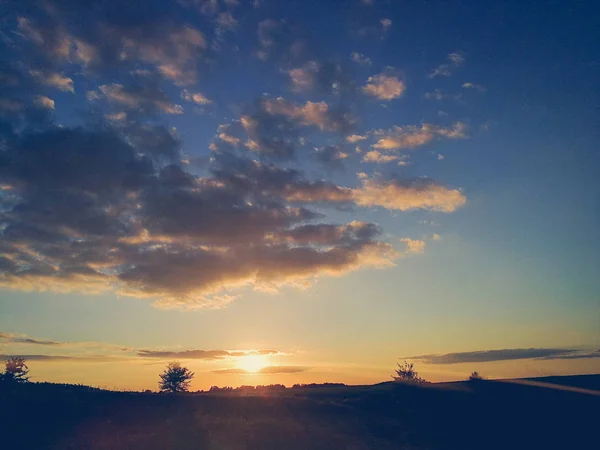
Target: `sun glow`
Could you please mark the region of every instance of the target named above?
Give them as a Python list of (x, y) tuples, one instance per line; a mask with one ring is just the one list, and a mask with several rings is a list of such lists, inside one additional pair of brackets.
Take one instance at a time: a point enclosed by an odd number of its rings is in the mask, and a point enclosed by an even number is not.
[(253, 355), (249, 356), (245, 356), (239, 359), (237, 363), (237, 367), (251, 373), (255, 373), (259, 372), (268, 365), (268, 357), (263, 355)]

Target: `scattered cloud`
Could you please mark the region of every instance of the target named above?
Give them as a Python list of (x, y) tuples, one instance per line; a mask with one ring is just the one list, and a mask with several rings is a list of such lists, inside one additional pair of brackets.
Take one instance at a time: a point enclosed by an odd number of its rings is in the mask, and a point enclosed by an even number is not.
[(425, 241), (421, 240), (416, 240), (408, 238), (403, 238), (399, 240), (406, 245), (408, 255), (409, 254), (420, 254), (424, 252), (425, 248)]
[(356, 52), (352, 52), (350, 56), (352, 61), (360, 65), (369, 66), (372, 64), (372, 60), (368, 57), (361, 53)]
[(423, 209), (442, 212), (452, 212), (466, 204), (466, 198), (460, 190), (446, 188), (426, 179), (402, 180), (392, 180), (385, 182), (379, 182), (366, 178), (362, 180), (363, 186), (353, 191), (353, 199), (358, 206), (380, 206), (392, 210), (406, 211), (416, 209)]
[(367, 139), (367, 136), (353, 134), (346, 137), (347, 142), (354, 143), (362, 141)]
[(203, 94), (199, 92), (195, 93), (192, 93), (185, 89), (182, 92), (181, 96), (184, 100), (198, 104), (203, 105), (210, 104), (213, 102), (209, 99)]
[(55, 72), (35, 70), (30, 70), (30, 75), (41, 84), (55, 88), (63, 91), (74, 92), (73, 80), (60, 74)]
[[(124, 107), (130, 110), (146, 113), (183, 114), (183, 108), (179, 105), (172, 103), (164, 92), (154, 85), (134, 85), (126, 87), (120, 84), (100, 85), (99, 90), (109, 102), (116, 104), (120, 107)], [(96, 97), (96, 93), (90, 95)]]
[(463, 96), (460, 94), (453, 94), (447, 93), (440, 89), (435, 89), (434, 91), (425, 93), (424, 98), (431, 100), (441, 101), (446, 100), (460, 100)]
[(55, 101), (46, 96), (37, 96), (34, 101), (37, 106), (50, 110), (54, 110), (55, 108)]
[(420, 126), (396, 126), (389, 130), (376, 130), (375, 135), (379, 136), (378, 141), (373, 145), (373, 149), (384, 150), (413, 149), (422, 146), (431, 142), (436, 138), (463, 139), (467, 137), (467, 128), (465, 124), (461, 122), (456, 122), (451, 128), (447, 128), (425, 123)]
[(454, 52), (447, 55), (448, 63), (444, 63), (435, 68), (429, 75), (429, 78), (434, 78), (438, 76), (451, 76), (454, 70), (459, 67), (463, 64), (465, 60), (461, 53), (457, 52)]
[(487, 89), (484, 86), (476, 84), (469, 82), (465, 82), (462, 86), (462, 88), (468, 89), (472, 89), (477, 91), (478, 92), (482, 93), (486, 92)]
[(210, 360), (249, 356), (272, 355), (280, 354), (275, 350), (266, 349), (264, 350), (244, 350), (240, 351), (232, 350), (195, 350), (168, 351), (158, 350), (137, 350), (136, 355), (140, 357), (147, 358), (172, 359), (197, 359)]
[(367, 83), (362, 89), (365, 94), (375, 97), (381, 100), (389, 101), (400, 97), (405, 90), (405, 84), (400, 80), (397, 77), (384, 74), (379, 74), (368, 78)]
[(392, 23), (391, 19), (387, 18), (382, 18), (380, 21), (382, 28), (382, 29), (385, 33), (391, 27)]
[(362, 162), (367, 163), (388, 163), (393, 161), (398, 160), (399, 156), (397, 155), (390, 155), (384, 154), (376, 150), (372, 150), (365, 153), (362, 159)]

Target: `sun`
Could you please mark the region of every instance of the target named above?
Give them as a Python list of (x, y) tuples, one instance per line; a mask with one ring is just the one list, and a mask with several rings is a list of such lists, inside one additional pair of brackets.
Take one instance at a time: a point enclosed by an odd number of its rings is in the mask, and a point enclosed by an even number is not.
[(251, 355), (249, 356), (244, 356), (238, 360), (237, 365), (239, 368), (251, 373), (256, 373), (268, 365), (268, 361), (267, 356), (261, 355)]

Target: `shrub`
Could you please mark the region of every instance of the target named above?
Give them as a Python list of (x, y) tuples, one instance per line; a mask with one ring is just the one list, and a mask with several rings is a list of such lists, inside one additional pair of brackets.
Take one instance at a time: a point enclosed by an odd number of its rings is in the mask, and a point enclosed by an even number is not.
[(469, 377), (468, 381), (479, 381), (484, 379), (477, 371), (473, 371)]
[(396, 374), (391, 377), (396, 381), (406, 382), (421, 383), (426, 383), (427, 381), (418, 375), (418, 372), (414, 368), (414, 364), (405, 361), (402, 365), (398, 363), (398, 367), (399, 368), (395, 369)]

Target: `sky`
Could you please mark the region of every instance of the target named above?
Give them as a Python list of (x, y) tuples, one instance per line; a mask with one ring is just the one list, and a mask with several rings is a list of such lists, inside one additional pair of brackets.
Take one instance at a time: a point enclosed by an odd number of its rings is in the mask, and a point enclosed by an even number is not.
[(397, 362), (409, 361), (430, 381), (464, 380), (474, 370), (491, 379), (600, 372), (600, 152), (600, 55), (594, 2), (534, 1), (254, 0), (106, 1), (26, 0), (0, 3), (0, 354), (26, 356), (33, 381), (80, 383), (112, 389), (156, 389), (159, 373), (168, 361), (178, 360), (195, 372), (192, 390), (221, 386), (338, 382), (364, 384), (389, 380)]

